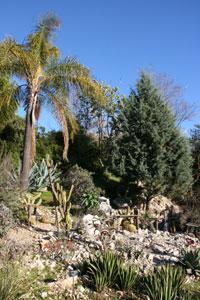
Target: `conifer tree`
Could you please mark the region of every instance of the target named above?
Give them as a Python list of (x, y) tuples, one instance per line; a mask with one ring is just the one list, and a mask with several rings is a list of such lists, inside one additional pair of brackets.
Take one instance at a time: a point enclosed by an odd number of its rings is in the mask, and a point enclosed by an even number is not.
[(115, 174), (122, 177), (125, 182), (138, 185), (142, 187), (142, 192), (145, 198), (147, 208), (151, 199), (158, 194), (176, 195), (180, 196), (186, 192), (192, 181), (191, 166), (191, 158), (189, 146), (186, 139), (175, 126), (175, 120), (168, 106), (162, 98), (158, 91), (152, 84), (150, 78), (143, 72), (136, 86), (136, 90), (132, 90), (130, 95), (123, 105), (120, 113), (117, 119), (114, 123), (114, 130), (112, 160), (112, 168)]

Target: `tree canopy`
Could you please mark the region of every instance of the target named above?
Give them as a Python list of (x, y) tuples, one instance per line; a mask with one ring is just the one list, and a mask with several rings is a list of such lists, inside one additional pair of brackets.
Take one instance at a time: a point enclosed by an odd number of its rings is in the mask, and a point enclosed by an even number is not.
[(151, 198), (159, 194), (175, 194), (183, 194), (188, 188), (192, 181), (191, 166), (191, 157), (189, 147), (186, 140), (175, 126), (175, 120), (168, 106), (152, 83), (150, 79), (146, 74), (142, 73), (135, 90), (132, 90), (129, 98), (124, 101), (119, 116), (114, 122), (114, 132), (112, 158), (112, 168), (116, 175), (120, 176), (131, 184), (135, 184), (142, 188), (142, 192), (145, 197), (147, 204)]

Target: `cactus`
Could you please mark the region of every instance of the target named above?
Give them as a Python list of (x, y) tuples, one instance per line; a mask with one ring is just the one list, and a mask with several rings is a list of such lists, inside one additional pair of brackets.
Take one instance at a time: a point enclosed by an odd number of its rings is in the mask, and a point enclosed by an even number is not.
[[(51, 171), (54, 167), (53, 160), (52, 161), (48, 155), (46, 158), (46, 163), (48, 170), (49, 179), (51, 188), (53, 195), (54, 203), (56, 214), (56, 223), (58, 231), (59, 233), (59, 224), (60, 222), (64, 224), (66, 232), (67, 233), (72, 227), (72, 222), (70, 213), (71, 205), (70, 199), (74, 186), (72, 185), (70, 189), (68, 196), (65, 190), (64, 192), (63, 186), (58, 182), (53, 182), (51, 176)], [(59, 222), (58, 217), (58, 212), (60, 213), (61, 217), (61, 221)]]
[(31, 217), (33, 212), (33, 208), (37, 209), (37, 206), (41, 205), (42, 201), (41, 196), (41, 192), (36, 192), (38, 193), (26, 193), (22, 195), (21, 200), (22, 203), (25, 207), (28, 213), (28, 220), (29, 226), (31, 223)]
[(58, 203), (58, 209), (60, 213), (61, 217), (61, 222), (65, 225), (66, 231), (66, 232), (70, 230), (72, 228), (72, 224), (70, 212), (71, 207), (70, 198), (73, 190), (73, 186), (72, 185), (69, 193), (67, 197), (67, 194), (65, 190), (64, 192), (62, 185), (59, 185), (61, 184), (57, 182), (54, 187), (56, 191), (56, 195)]

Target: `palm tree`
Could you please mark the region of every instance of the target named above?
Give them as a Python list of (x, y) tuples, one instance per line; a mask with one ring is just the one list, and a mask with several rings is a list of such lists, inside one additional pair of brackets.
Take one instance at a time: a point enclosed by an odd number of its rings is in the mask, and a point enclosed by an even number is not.
[(51, 39), (54, 32), (60, 25), (59, 20), (53, 15), (48, 15), (41, 19), (33, 33), (29, 34), (23, 44), (19, 44), (13, 39), (8, 38), (0, 44), (0, 68), (10, 75), (18, 78), (22, 84), (18, 87), (18, 98), (23, 102), (26, 112), (24, 142), (21, 176), (20, 181), (21, 189), (27, 189), (29, 172), (35, 155), (36, 144), (35, 139), (35, 126), (40, 114), (41, 105), (45, 103), (52, 105), (55, 114), (63, 129), (64, 145), (63, 158), (67, 159), (69, 135), (68, 127), (76, 128), (76, 121), (70, 107), (69, 95), (80, 93), (86, 95), (90, 98), (94, 98), (98, 101), (104, 101), (104, 97), (101, 86), (92, 77), (89, 70), (73, 58), (67, 58), (61, 61), (58, 48), (54, 46)]
[(15, 117), (15, 113), (17, 109), (17, 99), (16, 94), (17, 96), (17, 87), (15, 83), (9, 81), (9, 77), (4, 74), (0, 74), (0, 118), (1, 122), (0, 125), (0, 129), (4, 128), (5, 125), (9, 122)]

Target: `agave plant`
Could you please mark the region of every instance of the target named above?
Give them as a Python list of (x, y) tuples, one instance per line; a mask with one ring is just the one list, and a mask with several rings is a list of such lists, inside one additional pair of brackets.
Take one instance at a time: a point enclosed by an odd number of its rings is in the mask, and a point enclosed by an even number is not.
[[(48, 173), (48, 169), (45, 160), (43, 159), (42, 161), (34, 162), (29, 174), (29, 181), (28, 190), (29, 192), (44, 191), (50, 185)], [(19, 186), (19, 183), (21, 168), (19, 165), (18, 168), (9, 172), (8, 173), (10, 180), (13, 185)], [(51, 174), (52, 182), (55, 182), (59, 179), (60, 173), (57, 169), (57, 165), (55, 165), (51, 170)]]
[(182, 265), (185, 267), (188, 274), (192, 274), (198, 276), (200, 276), (200, 247), (199, 249), (184, 251), (183, 257), (181, 261)]
[[(42, 161), (38, 162), (34, 162), (33, 166), (31, 169), (29, 176), (29, 185), (28, 190), (31, 191), (41, 191), (46, 189), (49, 185), (49, 180), (48, 169), (45, 160), (43, 159)], [(56, 182), (58, 179), (60, 175), (60, 172), (57, 171), (57, 165), (55, 165), (51, 171), (51, 176), (52, 182)]]
[(148, 275), (144, 280), (144, 285), (145, 293), (150, 299), (151, 300), (174, 300), (179, 299), (178, 296), (180, 295), (184, 285), (185, 281), (185, 273), (183, 269), (184, 268), (169, 265), (165, 265), (156, 269), (153, 273)]

